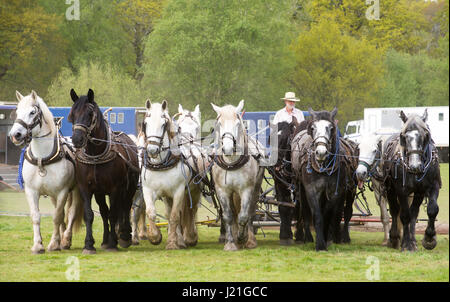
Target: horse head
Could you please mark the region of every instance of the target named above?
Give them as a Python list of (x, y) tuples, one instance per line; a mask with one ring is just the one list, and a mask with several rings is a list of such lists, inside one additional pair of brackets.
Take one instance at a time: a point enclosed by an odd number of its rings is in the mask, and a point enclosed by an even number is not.
[(178, 133), (181, 137), (189, 140), (193, 140), (199, 138), (201, 129), (200, 116), (200, 112), (199, 105), (196, 105), (194, 111), (190, 111), (183, 108), (180, 103), (178, 107), (178, 112), (173, 118), (176, 122), (178, 126)]
[[(20, 145), (29, 143), (33, 137), (42, 137), (47, 136), (56, 131), (56, 128), (53, 121), (53, 116), (43, 101), (33, 89), (30, 95), (24, 97), (16, 90), (16, 97), (19, 102), (16, 110), (11, 113), (11, 119), (14, 119), (14, 123), (9, 133), (9, 137), (14, 144), (20, 146)], [(50, 130), (47, 134), (42, 134), (43, 123), (47, 124)]]
[(426, 123), (428, 115), (426, 108), (422, 117), (416, 114), (411, 114), (408, 116), (401, 110), (400, 117), (404, 123), (403, 127), (400, 133), (400, 144), (403, 154), (407, 160), (407, 164), (410, 171), (414, 173), (418, 173), (422, 172), (424, 168), (423, 155), (431, 141), (431, 136), (429, 128)]
[(319, 163), (323, 162), (327, 159), (328, 155), (334, 152), (334, 148), (336, 143), (336, 136), (337, 130), (335, 122), (335, 117), (337, 113), (337, 108), (335, 107), (332, 112), (324, 111), (315, 112), (310, 107), (309, 112), (311, 115), (311, 119), (309, 123), (307, 128), (308, 134), (312, 137), (313, 141), (313, 148), (316, 159)]
[[(164, 100), (160, 103), (152, 103), (149, 99), (146, 102), (146, 114), (144, 119), (142, 128), (145, 135), (146, 146), (147, 154), (152, 158), (156, 158), (165, 147), (169, 148), (170, 142), (174, 135), (174, 131), (168, 111), (168, 102)], [(165, 143), (168, 146), (164, 146)]]
[(237, 107), (231, 105), (227, 105), (222, 107), (217, 106), (211, 103), (214, 110), (217, 114), (216, 133), (216, 139), (221, 147), (224, 155), (231, 155), (235, 153), (242, 138), (245, 133), (245, 129), (240, 114), (244, 106), (244, 100), (241, 100)]
[(382, 138), (377, 135), (368, 135), (363, 137), (359, 145), (359, 159), (358, 166), (355, 172), (358, 183), (358, 187), (362, 188), (365, 180), (369, 177), (370, 171), (375, 168), (375, 167), (381, 158), (382, 148)]
[(72, 129), (72, 141), (75, 148), (81, 148), (85, 147), (88, 141), (92, 139), (93, 133), (97, 132), (103, 120), (101, 112), (97, 104), (94, 99), (94, 91), (90, 88), (87, 94), (79, 97), (73, 88), (70, 92), (73, 103), (74, 102), (68, 116), (68, 121), (73, 124)]

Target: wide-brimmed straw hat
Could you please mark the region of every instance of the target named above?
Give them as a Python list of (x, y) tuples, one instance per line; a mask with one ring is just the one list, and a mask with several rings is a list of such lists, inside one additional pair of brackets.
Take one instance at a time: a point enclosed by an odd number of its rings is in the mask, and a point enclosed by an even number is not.
[(301, 100), (295, 97), (295, 93), (293, 92), (286, 92), (284, 98), (281, 98), (281, 100), (286, 100), (291, 101), (298, 102)]

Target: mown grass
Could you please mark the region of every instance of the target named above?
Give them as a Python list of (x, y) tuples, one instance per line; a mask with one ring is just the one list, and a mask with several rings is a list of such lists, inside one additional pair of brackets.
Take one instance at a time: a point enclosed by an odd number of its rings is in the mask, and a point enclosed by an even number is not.
[[(265, 230), (265, 239), (261, 230), (257, 235), (259, 245), (256, 249), (233, 252), (223, 252), (223, 245), (218, 243), (218, 228), (199, 227), (200, 240), (196, 247), (184, 250), (172, 251), (165, 251), (166, 230), (163, 231), (164, 240), (160, 246), (154, 246), (145, 241), (138, 245), (113, 253), (104, 251), (99, 248), (102, 232), (101, 219), (96, 217), (94, 227), (97, 251), (97, 255), (81, 255), (84, 239), (84, 229), (74, 235), (74, 241), (71, 250), (37, 255), (32, 255), (30, 251), (33, 239), (32, 227), (28, 217), (16, 217), (0, 216), (0, 281), (66, 281), (65, 273), (69, 266), (65, 262), (70, 255), (78, 257), (80, 265), (80, 281), (366, 281), (366, 271), (371, 265), (366, 263), (369, 256), (377, 257), (380, 265), (380, 281), (449, 281), (449, 248), (448, 235), (438, 235), (438, 246), (432, 251), (426, 250), (420, 245), (417, 253), (405, 253), (380, 246), (383, 237), (382, 233), (351, 232), (352, 243), (348, 245), (331, 245), (328, 252), (315, 253), (313, 244), (280, 247), (278, 243), (278, 230)], [(52, 221), (50, 217), (42, 217), (42, 231), (45, 247), (49, 242), (52, 230)], [(423, 236), (417, 235), (418, 243)]]

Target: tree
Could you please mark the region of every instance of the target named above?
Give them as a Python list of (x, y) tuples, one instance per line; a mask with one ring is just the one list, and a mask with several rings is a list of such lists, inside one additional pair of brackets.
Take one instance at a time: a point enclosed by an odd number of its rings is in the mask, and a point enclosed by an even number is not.
[(89, 87), (95, 91), (96, 101), (100, 106), (120, 106), (143, 107), (146, 97), (145, 92), (141, 90), (139, 86), (131, 76), (119, 71), (117, 67), (95, 63), (91, 63), (80, 67), (78, 72), (74, 72), (68, 68), (63, 69), (50, 86), (45, 101), (52, 106), (72, 106), (72, 101), (69, 94), (70, 89), (74, 88), (78, 92), (83, 93), (87, 93)]
[(231, 0), (227, 1), (217, 0), (204, 1), (198, 0), (176, 0), (168, 3), (146, 44), (146, 65), (144, 69), (143, 87), (148, 87), (153, 98), (167, 98), (172, 106), (179, 102), (192, 107), (199, 103), (204, 103), (202, 114), (212, 115), (210, 101), (219, 105), (227, 103), (235, 104), (242, 99), (246, 100), (246, 110), (254, 110), (275, 109), (274, 103), (278, 108), (280, 95), (284, 94), (286, 84), (285, 80), (289, 67), (289, 55), (287, 47), (292, 37), (291, 22), (294, 7), (290, 1), (245, 1)]
[(289, 80), (294, 90), (298, 92), (305, 108), (309, 106), (316, 110), (330, 110), (336, 105), (339, 110), (340, 125), (345, 125), (345, 122), (361, 113), (364, 107), (376, 106), (377, 102), (375, 94), (379, 87), (383, 69), (382, 52), (364, 39), (360, 40), (341, 32), (338, 24), (330, 20), (324, 19), (311, 26), (311, 30), (301, 33), (291, 46), (295, 59), (295, 68)]
[[(62, 20), (55, 15), (47, 13), (33, 1), (22, 0), (12, 1), (0, 0), (0, 99), (4, 99), (13, 98), (15, 89), (24, 91), (34, 89), (39, 91), (45, 90), (53, 75), (58, 72), (61, 60), (64, 60), (64, 46), (61, 37), (57, 31), (58, 25)], [(59, 44), (62, 47), (54, 47)]]
[(165, 0), (126, 0), (116, 3), (115, 12), (118, 17), (118, 19), (125, 31), (128, 35), (127, 39), (133, 48), (135, 59), (135, 67), (133, 73), (133, 77), (140, 82), (143, 76), (141, 70), (144, 60), (145, 40), (153, 30), (155, 21), (160, 17)]
[(341, 0), (337, 1), (323, 0), (309, 0), (308, 5), (311, 15), (316, 22), (322, 19), (327, 18), (334, 20), (339, 25), (340, 29), (357, 38), (364, 38), (368, 40), (379, 48), (386, 50), (392, 48), (402, 52), (415, 53), (426, 47), (427, 39), (425, 32), (428, 28), (428, 24), (422, 12), (425, 7), (429, 5), (423, 1), (407, 0), (381, 0), (378, 2), (380, 7), (379, 10), (380, 15), (379, 20), (369, 20), (366, 16), (366, 12), (373, 3), (367, 5), (365, 0)]

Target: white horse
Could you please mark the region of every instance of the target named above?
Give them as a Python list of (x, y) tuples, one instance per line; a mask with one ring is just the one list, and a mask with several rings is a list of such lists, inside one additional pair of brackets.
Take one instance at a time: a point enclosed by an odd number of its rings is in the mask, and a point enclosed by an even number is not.
[(377, 202), (380, 207), (381, 222), (383, 223), (384, 239), (381, 245), (387, 245), (389, 238), (389, 233), (390, 217), (387, 208), (387, 199), (384, 191), (383, 174), (381, 162), (385, 141), (393, 134), (400, 131), (390, 128), (380, 128), (376, 132), (363, 136), (359, 146), (359, 162), (356, 171), (356, 175), (358, 182), (358, 187), (362, 188), (366, 179), (371, 178), (373, 191)]
[[(142, 187), (138, 187), (135, 194), (133, 198), (133, 202), (130, 215), (130, 219), (132, 228), (132, 245), (139, 245), (139, 240), (147, 240), (146, 232), (147, 234), (147, 228), (145, 222), (145, 204), (143, 196)], [(133, 135), (128, 135), (138, 147), (144, 147), (145, 141), (144, 134), (141, 129), (137, 137)], [(142, 167), (142, 149), (138, 150), (139, 167)]]
[(166, 249), (176, 249), (183, 248), (187, 246), (194, 246), (197, 242), (198, 238), (196, 233), (186, 232), (182, 234), (181, 227), (188, 225), (186, 221), (182, 221), (185, 217), (181, 215), (185, 207), (190, 206), (188, 198), (187, 185), (189, 187), (192, 198), (192, 208), (199, 206), (194, 203), (198, 200), (201, 193), (193, 183), (189, 181), (193, 175), (189, 168), (183, 161), (181, 157), (182, 156), (177, 147), (176, 128), (169, 115), (167, 108), (167, 100), (160, 103), (152, 103), (147, 99), (146, 106), (146, 115), (144, 119), (144, 124), (146, 144), (144, 167), (141, 174), (141, 178), (146, 209), (147, 216), (149, 220), (149, 227), (148, 238), (152, 244), (159, 244), (162, 239), (161, 232), (155, 223), (156, 219), (156, 210), (155, 203), (157, 199), (162, 199), (166, 206), (166, 216), (168, 220), (168, 238)]
[(221, 107), (211, 104), (217, 115), (217, 122), (215, 132), (215, 142), (217, 149), (217, 153), (215, 157), (215, 163), (212, 169), (212, 173), (218, 198), (222, 207), (226, 231), (226, 242), (224, 248), (225, 251), (234, 251), (238, 249), (236, 243), (247, 248), (255, 248), (257, 244), (252, 224), (252, 220), (255, 214), (256, 206), (263, 177), (264, 169), (254, 157), (260, 155), (261, 147), (253, 140), (248, 137), (240, 113), (245, 105), (243, 99), (237, 107), (230, 105)]
[[(34, 233), (34, 244), (31, 250), (35, 254), (44, 252), (40, 230), (40, 223), (39, 200), (40, 196), (45, 195), (50, 197), (55, 207), (55, 211), (53, 215), (54, 228), (52, 238), (46, 250), (53, 251), (70, 248), (72, 237), (72, 228), (76, 229), (80, 226), (83, 215), (83, 204), (76, 184), (74, 164), (66, 156), (67, 150), (58, 134), (52, 114), (42, 99), (33, 90), (29, 96), (24, 97), (16, 90), (16, 96), (19, 102), (17, 106), (16, 119), (9, 135), (13, 143), (19, 145), (29, 142), (22, 171), (24, 183), (24, 188), (29, 207)], [(67, 229), (64, 220), (64, 208), (67, 200), (69, 200), (67, 215)]]

